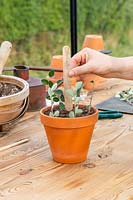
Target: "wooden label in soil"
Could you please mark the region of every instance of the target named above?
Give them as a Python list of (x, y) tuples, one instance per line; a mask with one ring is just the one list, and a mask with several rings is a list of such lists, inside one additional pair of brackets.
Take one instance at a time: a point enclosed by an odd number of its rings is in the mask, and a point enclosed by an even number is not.
[(71, 57), (70, 59), (70, 48), (68, 46), (64, 46), (63, 49), (63, 76), (64, 90), (65, 104), (65, 108), (67, 111), (71, 111), (73, 108), (72, 98), (66, 94), (66, 90), (70, 89), (71, 87), (71, 80), (68, 74), (69, 73), (70, 61)]

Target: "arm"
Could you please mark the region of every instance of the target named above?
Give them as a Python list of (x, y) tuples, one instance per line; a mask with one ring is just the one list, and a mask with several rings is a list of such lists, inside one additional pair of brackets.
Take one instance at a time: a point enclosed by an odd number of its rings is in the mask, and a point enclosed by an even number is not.
[(70, 77), (75, 76), (81, 76), (91, 73), (107, 78), (117, 78), (133, 80), (133, 57), (129, 57), (119, 58), (111, 56), (105, 55), (95, 50), (89, 49), (90, 48), (85, 48), (73, 56), (71, 61), (71, 65), (70, 69), (69, 74)]
[(115, 78), (121, 78), (126, 79), (133, 80), (133, 57), (129, 57), (117, 58), (113, 57), (112, 66), (112, 76)]

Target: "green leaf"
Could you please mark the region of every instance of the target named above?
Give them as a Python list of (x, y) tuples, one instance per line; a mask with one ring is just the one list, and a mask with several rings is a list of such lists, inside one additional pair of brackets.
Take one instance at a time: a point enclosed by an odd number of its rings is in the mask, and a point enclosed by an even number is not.
[(83, 111), (82, 109), (78, 109), (76, 113), (76, 114), (80, 114), (84, 112)]
[(55, 97), (53, 99), (54, 102), (59, 102), (59, 98)]
[(80, 97), (81, 88), (77, 90), (77, 97)]
[(82, 81), (78, 81), (76, 84), (76, 90), (78, 90), (82, 88), (83, 86), (83, 82)]
[(75, 116), (74, 112), (72, 111), (70, 111), (69, 114), (69, 118), (74, 118)]
[(50, 111), (49, 116), (53, 116), (52, 117), (54, 116), (52, 112), (51, 113)]
[(49, 100), (51, 100), (50, 96), (45, 97)]
[(75, 109), (75, 113), (77, 114), (81, 114), (83, 111), (83, 110), (78, 108), (78, 105)]
[(57, 89), (57, 83), (56, 84), (55, 82), (51, 88), (52, 92), (53, 91)]
[(67, 90), (66, 89), (66, 94), (70, 96), (70, 97), (74, 97), (75, 93), (74, 95), (74, 92), (72, 88)]
[(59, 115), (59, 111), (57, 109), (54, 113), (54, 117), (58, 117)]
[(61, 80), (57, 80), (57, 84), (58, 86), (62, 84), (63, 83), (63, 79)]
[(59, 109), (61, 110), (65, 110), (65, 106), (61, 101), (59, 104)]
[(77, 104), (80, 102), (81, 98), (82, 97), (76, 97), (75, 102)]
[(56, 93), (54, 94), (62, 95), (63, 93), (63, 91), (59, 89), (58, 89), (54, 91)]
[(61, 101), (64, 102), (65, 102), (65, 100), (64, 95), (61, 95), (60, 98)]
[(78, 108), (78, 106), (75, 107), (75, 112), (77, 112)]
[(48, 88), (48, 93), (50, 97), (52, 94), (51, 88)]
[(51, 70), (48, 75), (50, 76), (48, 77), (53, 77), (54, 75), (54, 70)]
[(52, 87), (54, 83), (52, 81), (48, 81), (50, 82), (48, 83), (50, 88)]
[(50, 82), (46, 79), (42, 79), (41, 81), (43, 84), (44, 85), (48, 85), (49, 83)]

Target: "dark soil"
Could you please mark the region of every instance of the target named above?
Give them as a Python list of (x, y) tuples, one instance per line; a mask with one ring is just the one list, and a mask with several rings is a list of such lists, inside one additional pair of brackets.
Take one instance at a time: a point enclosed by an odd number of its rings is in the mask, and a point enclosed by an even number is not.
[[(81, 117), (90, 115), (94, 113), (94, 111), (92, 107), (90, 113), (89, 112), (89, 111), (86, 106), (80, 106), (80, 108), (84, 111), (82, 113), (77, 115), (76, 117)], [(58, 117), (69, 118), (69, 112), (65, 110), (60, 110), (60, 113)], [(46, 110), (48, 111), (44, 112), (45, 115), (49, 115), (50, 111), (51, 110)], [(54, 106), (54, 112), (57, 110), (59, 110), (57, 105), (55, 108)]]
[(13, 84), (8, 83), (0, 82), (0, 97), (2, 97), (12, 95), (16, 93), (17, 93), (22, 90), (21, 88)]

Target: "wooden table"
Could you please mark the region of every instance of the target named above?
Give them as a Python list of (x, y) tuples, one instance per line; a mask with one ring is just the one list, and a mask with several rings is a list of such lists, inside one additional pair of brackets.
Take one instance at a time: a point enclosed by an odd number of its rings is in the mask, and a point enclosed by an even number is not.
[[(39, 112), (34, 112), (32, 113), (27, 113), (9, 133), (0, 139), (0, 146), (5, 146), (23, 138), (30, 138), (29, 142), (2, 152), (0, 154), (0, 200), (69, 200), (128, 200), (133, 200), (133, 116), (131, 115), (124, 114), (123, 118), (113, 119), (99, 120), (94, 131), (88, 158), (84, 163), (76, 164), (61, 164), (52, 161), (52, 158), (44, 131), (39, 119)], [(132, 81), (118, 80), (113, 80), (113, 79), (106, 82), (106, 89), (95, 92), (94, 104), (113, 96), (117, 92), (133, 86)]]

